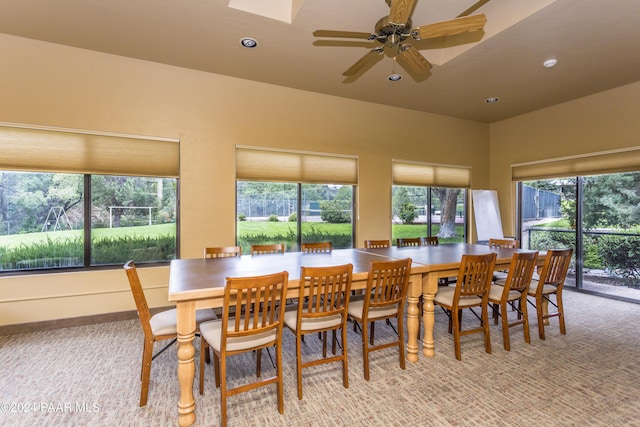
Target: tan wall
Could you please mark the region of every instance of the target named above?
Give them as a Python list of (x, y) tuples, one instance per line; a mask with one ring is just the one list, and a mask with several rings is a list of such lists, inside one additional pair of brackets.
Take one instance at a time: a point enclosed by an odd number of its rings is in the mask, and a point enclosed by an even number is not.
[[(359, 156), (358, 219), (356, 231), (359, 246), (365, 238), (390, 238), (391, 158), (472, 166), (473, 188), (489, 188), (489, 125), (290, 89), (9, 36), (0, 35), (0, 56), (4, 65), (0, 69), (0, 121), (173, 138), (180, 138), (181, 145), (181, 257), (199, 257), (204, 245), (231, 245), (235, 240), (235, 195), (234, 148), (236, 144), (275, 147), (355, 155)], [(74, 273), (0, 277), (0, 325), (13, 324), (135, 309), (124, 273), (120, 270)], [(168, 267), (141, 269), (141, 278), (145, 287), (150, 289), (150, 306), (166, 305)]]
[(515, 231), (515, 186), (511, 184), (510, 165), (513, 164), (636, 146), (640, 146), (640, 82), (635, 83), (496, 123), (490, 126), (490, 153), (491, 187), (497, 189), (505, 233), (512, 235)]

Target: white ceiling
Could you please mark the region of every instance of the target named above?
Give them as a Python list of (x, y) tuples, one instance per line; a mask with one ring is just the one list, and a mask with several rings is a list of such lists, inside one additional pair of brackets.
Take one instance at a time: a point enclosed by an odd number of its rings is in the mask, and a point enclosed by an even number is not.
[[(392, 58), (385, 57), (354, 81), (346, 82), (342, 73), (368, 52), (369, 43), (351, 39), (319, 39), (311, 35), (315, 29), (373, 32), (375, 23), (389, 12), (385, 0), (293, 0), (294, 7), (299, 7), (291, 24), (228, 7), (227, 0), (0, 0), (0, 32), (88, 49), (305, 90), (489, 123), (640, 80), (640, 0), (491, 0), (477, 11), (486, 13), (487, 21), (484, 33), (473, 33), (413, 43), (434, 66), (428, 79), (416, 83)], [(454, 18), (477, 0), (418, 0), (412, 18), (414, 27)], [(244, 49), (238, 41), (247, 35), (260, 41), (257, 49)], [(558, 66), (546, 70), (541, 63), (551, 57), (558, 58)], [(406, 76), (399, 82), (389, 82), (386, 78), (393, 70)], [(491, 105), (484, 102), (487, 97), (499, 97), (500, 101)]]

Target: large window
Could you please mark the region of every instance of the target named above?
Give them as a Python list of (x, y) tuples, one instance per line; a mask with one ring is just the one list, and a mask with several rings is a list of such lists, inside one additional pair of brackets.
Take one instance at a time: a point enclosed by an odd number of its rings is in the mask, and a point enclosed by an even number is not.
[(392, 215), (392, 238), (395, 245), (396, 238), (405, 238), (431, 236), (438, 236), (441, 243), (466, 242), (467, 226), (467, 188), (470, 184), (470, 168), (454, 166), (419, 163), (403, 161), (393, 161)]
[[(117, 264), (133, 259), (138, 263), (169, 260), (176, 257), (176, 180), (167, 178), (153, 178), (113, 176), (15, 172), (2, 171), (0, 175), (0, 271), (8, 271), (76, 267)], [(88, 238), (90, 242), (89, 248), (84, 245)], [(90, 224), (89, 230), (85, 230), (85, 224)], [(91, 209), (84, 210), (88, 202)], [(85, 184), (88, 179), (90, 187)]]
[(252, 244), (285, 243), (287, 251), (297, 251), (302, 243), (324, 241), (331, 241), (334, 248), (353, 248), (354, 234), (355, 185), (357, 180), (357, 159), (353, 157), (304, 152), (272, 150), (253, 147), (238, 147), (236, 151), (237, 200), (237, 242), (247, 254)]
[(0, 172), (0, 231), (0, 271), (23, 270), (42, 268), (75, 267), (84, 265), (83, 254), (84, 192), (82, 175), (38, 173), (10, 172)]
[(245, 181), (237, 181), (237, 244), (242, 247), (244, 253), (249, 253), (251, 245), (258, 244), (285, 243), (287, 251), (298, 251), (301, 243), (324, 241), (331, 241), (336, 249), (353, 247), (353, 186), (341, 185), (297, 184)]
[(519, 184), (520, 208), (521, 247), (525, 249), (545, 250), (570, 248), (574, 249), (573, 260), (573, 268), (569, 275), (567, 286), (575, 286), (574, 279), (576, 251), (576, 230), (577, 182), (576, 178), (558, 178), (548, 180), (526, 181)]
[(392, 238), (395, 245), (396, 238), (410, 238), (428, 236), (438, 236), (441, 243), (466, 242), (466, 189), (401, 186), (394, 186), (392, 192), (392, 207), (393, 211), (392, 228)]
[[(0, 272), (119, 265), (132, 258), (138, 263), (166, 261), (177, 257), (176, 243), (178, 150), (176, 141), (153, 140), (107, 135), (86, 134), (76, 131), (0, 125), (0, 149), (3, 155), (0, 159)], [(141, 177), (135, 171), (149, 173)]]
[[(634, 161), (638, 159), (638, 152), (630, 151), (602, 154), (602, 163), (597, 162), (597, 155), (526, 165), (514, 165), (513, 170), (514, 179), (530, 177), (545, 179), (518, 180), (521, 240), (524, 248), (543, 250), (570, 247), (574, 249), (574, 259), (567, 278), (567, 285), (582, 290), (630, 300), (640, 300), (640, 199), (640, 172), (616, 172), (617, 169), (632, 169)], [(576, 171), (585, 173), (572, 177), (567, 175)], [(589, 174), (590, 170), (612, 173)], [(558, 174), (558, 178), (544, 175), (548, 174)]]
[(120, 264), (132, 259), (139, 264), (145, 262), (167, 261), (176, 258), (176, 179), (163, 178), (114, 176), (91, 175), (91, 265)]

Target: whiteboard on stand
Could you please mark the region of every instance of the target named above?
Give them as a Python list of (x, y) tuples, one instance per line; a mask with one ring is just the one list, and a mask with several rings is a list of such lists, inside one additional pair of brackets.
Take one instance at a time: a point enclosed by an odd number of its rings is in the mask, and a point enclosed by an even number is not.
[(497, 195), (496, 190), (473, 190), (473, 204), (477, 236), (477, 241), (487, 241), (491, 238), (496, 238), (500, 239), (504, 238)]

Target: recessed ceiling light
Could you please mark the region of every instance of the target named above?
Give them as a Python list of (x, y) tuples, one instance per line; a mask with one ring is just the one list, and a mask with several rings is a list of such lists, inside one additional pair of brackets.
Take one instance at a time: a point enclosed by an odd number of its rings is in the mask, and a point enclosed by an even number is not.
[(402, 79), (402, 75), (394, 73), (388, 76), (388, 80), (391, 81), (398, 81)]
[(257, 40), (254, 39), (249, 37), (245, 37), (241, 39), (240, 42), (243, 47), (250, 48), (254, 48), (258, 46), (258, 44)]
[(557, 63), (557, 59), (553, 58), (546, 60), (543, 62), (543, 66), (546, 68), (553, 68)]
[(485, 102), (488, 103), (494, 103), (499, 101), (499, 98), (497, 97), (492, 97), (485, 99)]

